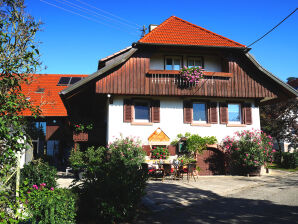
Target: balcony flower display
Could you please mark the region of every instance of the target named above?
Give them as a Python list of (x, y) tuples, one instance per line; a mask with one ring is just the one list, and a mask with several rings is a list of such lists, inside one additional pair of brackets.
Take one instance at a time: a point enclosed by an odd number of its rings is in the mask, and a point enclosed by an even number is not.
[(200, 80), (204, 78), (203, 70), (204, 71), (201, 66), (188, 68), (189, 67), (184, 66), (180, 71), (180, 76), (186, 81), (192, 84), (197, 84), (201, 81)]

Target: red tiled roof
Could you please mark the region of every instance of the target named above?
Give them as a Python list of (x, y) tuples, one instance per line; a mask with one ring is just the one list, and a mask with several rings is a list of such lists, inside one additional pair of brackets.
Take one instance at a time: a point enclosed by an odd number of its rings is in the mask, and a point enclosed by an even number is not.
[(198, 26), (186, 21), (174, 16), (172, 16), (166, 20), (161, 24), (154, 29), (138, 41), (141, 43), (164, 44), (190, 45), (213, 46), (236, 47), (247, 47), (241, 44), (222, 36)]
[[(40, 106), (41, 112), (42, 110), (41, 116), (67, 116), (67, 112), (61, 99), (59, 95), (59, 92), (68, 87), (66, 86), (57, 86), (58, 83), (61, 77), (85, 77), (88, 75), (76, 75), (54, 74), (33, 74), (33, 81), (29, 85), (25, 84), (22, 85), (22, 93), (30, 100), (33, 105)], [(31, 116), (31, 112), (29, 110), (25, 110), (23, 113), (24, 116)], [(35, 92), (39, 89), (45, 89), (42, 93)]]

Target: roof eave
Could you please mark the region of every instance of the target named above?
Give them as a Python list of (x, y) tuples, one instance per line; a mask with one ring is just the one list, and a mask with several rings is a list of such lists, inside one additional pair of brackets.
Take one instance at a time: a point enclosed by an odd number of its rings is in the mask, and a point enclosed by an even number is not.
[(245, 55), (257, 68), (271, 79), (276, 82), (283, 87), (289, 92), (295, 96), (293, 97), (298, 97), (298, 91), (296, 90), (291, 86), (284, 82), (274, 75), (267, 70), (259, 64), (256, 60), (251, 54), (247, 52)]
[(84, 79), (83, 79), (76, 83), (61, 91), (59, 94), (62, 98), (65, 98), (65, 96), (70, 94), (77, 89), (91, 82), (98, 77), (103, 74), (110, 70), (123, 63), (135, 53), (138, 49), (136, 48), (132, 48), (130, 49), (122, 55), (118, 55), (119, 58), (116, 61), (117, 58), (114, 58), (115, 62), (108, 66), (106, 66), (90, 75)]
[(236, 47), (222, 46), (204, 45), (197, 45), (179, 44), (174, 44), (156, 43), (147, 43), (141, 42), (137, 41), (139, 42), (135, 42), (131, 45), (134, 47), (144, 46), (161, 47), (159, 46), (169, 47), (179, 47), (196, 48), (205, 48), (221, 49), (225, 49), (236, 50), (248, 52), (251, 48), (243, 47)]

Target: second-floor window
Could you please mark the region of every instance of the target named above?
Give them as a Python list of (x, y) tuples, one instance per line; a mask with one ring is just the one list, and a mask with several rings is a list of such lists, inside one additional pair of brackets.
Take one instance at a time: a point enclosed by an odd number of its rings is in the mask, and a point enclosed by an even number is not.
[(203, 67), (203, 58), (201, 57), (188, 57), (187, 60), (187, 65), (190, 69), (192, 67), (196, 67), (200, 66)]
[(180, 70), (182, 66), (182, 57), (176, 56), (166, 56), (165, 59), (165, 70)]

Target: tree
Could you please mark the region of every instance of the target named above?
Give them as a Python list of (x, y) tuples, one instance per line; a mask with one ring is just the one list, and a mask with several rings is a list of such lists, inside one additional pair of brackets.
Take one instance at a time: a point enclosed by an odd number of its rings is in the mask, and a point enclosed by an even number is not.
[(24, 119), (21, 112), (27, 109), (32, 110), (32, 115), (37, 116), (39, 112), (38, 107), (32, 106), (29, 101), (21, 92), (21, 86), (25, 83), (29, 84), (33, 78), (32, 74), (35, 73), (41, 64), (39, 60), (39, 52), (37, 48), (38, 44), (35, 40), (36, 32), (40, 30), (41, 23), (36, 21), (29, 15), (25, 13), (24, 0), (0, 0), (0, 106), (0, 182), (5, 183), (7, 179), (14, 171), (16, 160), (15, 158), (16, 152), (21, 151), (28, 142), (29, 139), (24, 130)]
[(298, 143), (298, 130), (297, 126), (298, 118), (298, 99), (292, 99), (290, 100), (281, 102), (274, 104), (262, 106), (260, 107), (261, 125), (263, 131), (275, 138), (278, 144), (278, 149), (281, 153), (282, 148), (280, 143), (284, 141), (290, 142), (290, 146), (297, 149)]
[(295, 77), (288, 77), (287, 79), (287, 83), (288, 83), (293, 80), (298, 79)]

